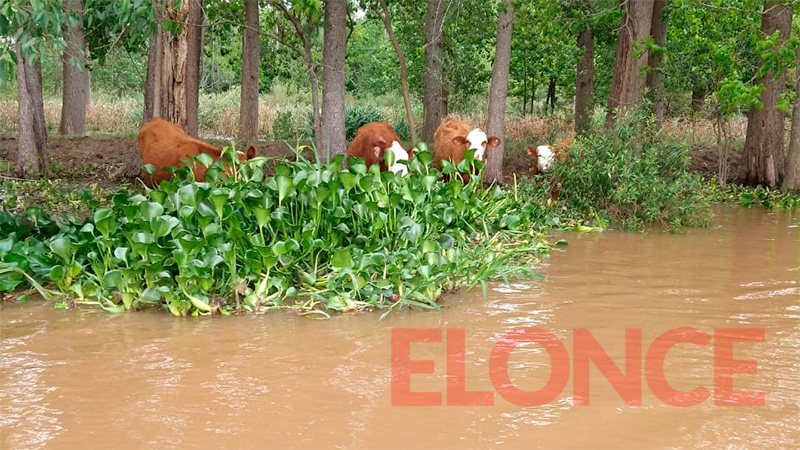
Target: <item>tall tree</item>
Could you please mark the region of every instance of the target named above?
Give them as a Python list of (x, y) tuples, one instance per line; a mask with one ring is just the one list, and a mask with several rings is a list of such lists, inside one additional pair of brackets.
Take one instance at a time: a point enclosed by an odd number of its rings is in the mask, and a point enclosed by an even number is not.
[(240, 127), (239, 134), (241, 139), (251, 141), (257, 139), (259, 107), (258, 101), (259, 85), (259, 58), (260, 50), (259, 27), (259, 13), (258, 0), (244, 0), (245, 24), (243, 36), (242, 76), (240, 110)]
[(155, 38), (151, 38), (149, 51), (147, 80), (145, 98), (145, 106), (144, 117), (160, 117), (184, 127), (188, 133), (197, 136), (197, 118), (200, 53), (202, 38), (202, 0), (181, 1), (178, 7), (170, 0), (153, 1), (154, 7), (158, 25)]
[[(743, 156), (746, 171), (745, 184), (756, 185), (762, 184), (773, 188), (778, 186), (783, 176), (784, 168), (784, 111), (777, 106), (786, 80), (785, 70), (781, 70), (777, 73), (762, 61), (762, 70), (756, 82), (764, 88), (760, 100), (763, 107), (752, 107), (748, 113), (748, 124)], [(792, 18), (792, 4), (790, 0), (769, 0), (764, 3), (761, 26), (761, 35), (767, 38), (778, 32), (778, 37), (773, 49), (777, 53), (789, 38)]]
[(83, 27), (83, 0), (64, 0), (64, 8), (70, 14), (65, 24), (65, 34), (68, 46), (62, 53), (63, 67), (63, 81), (61, 119), (59, 133), (66, 135), (84, 135), (86, 126), (86, 108), (90, 95), (90, 85), (89, 74), (86, 68), (86, 57), (85, 53), (86, 45)]
[(646, 77), (646, 85), (649, 90), (649, 99), (651, 100), (652, 108), (655, 118), (657, 127), (661, 128), (664, 118), (664, 86), (662, 74), (662, 69), (664, 57), (664, 49), (666, 44), (667, 28), (667, 19), (665, 15), (665, 8), (669, 0), (655, 0), (653, 8), (651, 27), (651, 35), (655, 49), (650, 51), (648, 57), (648, 64), (649, 70)]
[(619, 32), (616, 57), (608, 103), (608, 110), (605, 122), (606, 128), (613, 127), (616, 117), (627, 110), (636, 108), (643, 100), (646, 78), (640, 74), (647, 65), (648, 59), (648, 51), (644, 48), (637, 48), (650, 34), (654, 4), (654, 0), (636, 0), (634, 1), (622, 1), (620, 5), (624, 13), (621, 20), (621, 26)]
[(489, 98), (487, 131), (489, 135), (498, 136), (501, 140), (500, 145), (493, 150), (489, 156), (485, 174), (485, 180), (503, 184), (504, 134), (505, 115), (508, 90), (511, 46), (514, 16), (514, 8), (512, 0), (503, 0), (498, 15), (497, 40)]
[(423, 87), (423, 116), (422, 141), (433, 142), (433, 135), (444, 117), (443, 105), (443, 77), (442, 52), (444, 43), (443, 24), (447, 4), (446, 0), (427, 0), (427, 6), (425, 30)]
[(411, 141), (412, 146), (415, 146), (417, 141), (416, 125), (412, 109), (408, 84), (408, 69), (405, 55), (393, 30), (392, 23), (392, 17), (388, 6), (386, 0), (378, 0), (380, 9), (376, 9), (375, 13), (385, 26), (388, 36), (397, 55), (400, 69), (400, 77), (401, 89), (404, 102)]
[(574, 112), (574, 124), (576, 135), (588, 131), (591, 126), (591, 113), (593, 109), (594, 97), (594, 49), (595, 43), (591, 28), (586, 24), (578, 35), (577, 44), (581, 52), (581, 56), (577, 65), (576, 72), (576, 82)]
[(785, 191), (792, 191), (800, 193), (800, 46), (798, 46), (796, 60), (797, 68), (797, 72), (794, 89), (795, 91), (795, 98), (793, 103), (789, 149), (786, 159), (785, 176), (782, 187)]
[(345, 88), (345, 65), (347, 30), (347, 0), (325, 0), (324, 40), (323, 59), (323, 91), (322, 114), (322, 139), (317, 143), (321, 148), (321, 155), (334, 155), (346, 153), (345, 113), (344, 94)]
[(17, 80), (18, 102), (18, 152), (15, 173), (19, 176), (25, 176), (31, 173), (40, 172), (48, 173), (47, 137), (44, 116), (43, 97), (41, 81), (41, 60), (37, 59), (34, 63), (32, 55), (26, 54), (23, 50), (22, 39), (17, 45)]

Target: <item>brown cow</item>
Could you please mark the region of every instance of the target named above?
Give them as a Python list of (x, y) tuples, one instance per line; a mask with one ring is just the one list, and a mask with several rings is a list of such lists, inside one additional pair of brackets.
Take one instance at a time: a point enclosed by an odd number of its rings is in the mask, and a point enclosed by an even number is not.
[(534, 175), (547, 171), (555, 160), (562, 161), (568, 148), (574, 141), (574, 139), (564, 139), (553, 145), (541, 145), (537, 147), (528, 146), (526, 149), (527, 153), (536, 160), (536, 163), (533, 167), (532, 171)]
[[(151, 177), (143, 172), (143, 178), (148, 186), (157, 186), (161, 181), (170, 179), (174, 174), (163, 170), (167, 167), (185, 166), (180, 160), (189, 160), (189, 156), (196, 156), (201, 153), (205, 153), (212, 157), (213, 162), (218, 160), (221, 154), (220, 148), (189, 136), (181, 126), (157, 117), (142, 125), (138, 137), (139, 148), (142, 165), (151, 164), (155, 167), (155, 171)], [(244, 162), (256, 156), (256, 149), (251, 144), (245, 153), (237, 152), (239, 161)], [(196, 163), (193, 170), (198, 181), (204, 181), (206, 169), (202, 164)]]
[[(474, 159), (486, 163), (488, 158), (487, 147), (497, 147), (501, 142), (500, 138), (493, 136), (489, 136), (479, 128), (474, 128), (465, 122), (452, 119), (448, 119), (439, 126), (434, 135), (435, 153), (435, 163), (440, 166), (440, 160), (449, 160), (456, 164), (464, 160), (466, 151), (475, 148)], [(465, 181), (469, 179), (469, 175), (464, 174)]]
[[(368, 168), (375, 164), (379, 164), (382, 172), (389, 170), (404, 175), (408, 174), (408, 167), (404, 164), (398, 162), (401, 160), (409, 160), (410, 156), (400, 143), (400, 139), (390, 124), (385, 122), (372, 122), (361, 127), (357, 130), (354, 138), (347, 150), (346, 157), (354, 156), (355, 157), (363, 158)], [(393, 166), (387, 167), (384, 159), (384, 155), (388, 150), (395, 154), (395, 162)]]

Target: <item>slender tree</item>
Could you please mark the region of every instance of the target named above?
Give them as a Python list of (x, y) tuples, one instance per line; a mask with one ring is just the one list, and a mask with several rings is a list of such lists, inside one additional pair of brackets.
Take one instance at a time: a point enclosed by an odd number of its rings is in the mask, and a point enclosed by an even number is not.
[[(785, 112), (777, 107), (786, 79), (785, 70), (776, 75), (771, 67), (756, 81), (764, 87), (760, 100), (763, 107), (752, 107), (748, 113), (748, 124), (743, 155), (746, 173), (744, 182), (749, 185), (765, 185), (773, 188), (778, 186), (783, 176), (784, 166), (784, 126)], [(762, 16), (761, 29), (762, 36), (769, 36), (778, 31), (779, 37), (775, 47), (783, 46), (788, 39), (791, 30), (792, 12), (792, 3), (788, 0), (771, 0), (765, 2)]]
[(511, 46), (514, 16), (514, 8), (512, 0), (505, 0), (501, 3), (498, 15), (497, 37), (489, 99), (487, 133), (501, 138), (501, 144), (489, 153), (485, 176), (486, 181), (503, 184), (504, 135), (505, 115), (508, 90)]
[(638, 45), (650, 35), (654, 5), (654, 0), (630, 0), (620, 2), (623, 13), (619, 33), (616, 56), (608, 104), (608, 110), (605, 122), (606, 128), (610, 128), (614, 125), (617, 115), (640, 105), (643, 99), (646, 78), (640, 73), (647, 65), (649, 52), (645, 49), (637, 49)]
[(18, 152), (15, 173), (19, 176), (26, 176), (32, 173), (39, 172), (48, 173), (47, 137), (44, 116), (43, 98), (41, 80), (41, 60), (32, 61), (32, 55), (24, 53), (21, 40), (17, 45), (17, 80), (18, 102)]
[(664, 55), (663, 49), (666, 47), (667, 25), (667, 18), (665, 15), (665, 8), (669, 0), (655, 0), (654, 2), (651, 25), (651, 34), (653, 42), (657, 49), (656, 51), (650, 51), (648, 57), (648, 65), (649, 69), (646, 79), (646, 85), (649, 90), (649, 99), (650, 99), (657, 126), (661, 128), (664, 118), (664, 85), (661, 70), (663, 65)]
[(62, 52), (63, 68), (63, 81), (61, 119), (59, 133), (66, 135), (85, 135), (86, 121), (86, 107), (90, 96), (89, 92), (90, 86), (89, 74), (86, 68), (86, 57), (85, 53), (86, 45), (83, 27), (83, 0), (64, 0), (64, 8), (70, 15), (64, 26), (68, 47)]
[(594, 38), (591, 28), (586, 24), (578, 35), (577, 44), (581, 51), (581, 56), (577, 65), (576, 74), (576, 87), (574, 109), (574, 123), (576, 135), (588, 131), (591, 126), (591, 113), (593, 109), (594, 99)]
[(392, 17), (389, 9), (386, 0), (378, 0), (380, 9), (375, 11), (378, 17), (383, 23), (386, 29), (388, 36), (397, 55), (400, 68), (400, 79), (401, 87), (412, 146), (415, 146), (417, 141), (416, 125), (412, 109), (408, 85), (408, 72), (406, 58), (401, 46), (393, 30), (392, 23)]
[(259, 58), (260, 50), (259, 27), (259, 13), (258, 0), (245, 0), (245, 25), (243, 35), (243, 49), (240, 115), (240, 127), (239, 134), (241, 139), (251, 141), (257, 139), (258, 128), (259, 104), (258, 100), (259, 86)]
[(795, 89), (795, 98), (793, 104), (789, 150), (786, 159), (785, 177), (782, 188), (787, 191), (792, 191), (800, 193), (800, 46), (797, 47), (797, 72), (794, 89)]
[(447, 4), (447, 0), (427, 0), (427, 6), (425, 30), (423, 86), (423, 116), (422, 141), (433, 142), (433, 135), (444, 117), (443, 88), (444, 81), (443, 77), (442, 54), (444, 42), (443, 23)]
[(345, 65), (347, 30), (347, 0), (325, 0), (323, 67), (322, 137), (318, 142), (322, 155), (334, 155), (346, 153), (345, 109), (344, 99), (345, 83)]

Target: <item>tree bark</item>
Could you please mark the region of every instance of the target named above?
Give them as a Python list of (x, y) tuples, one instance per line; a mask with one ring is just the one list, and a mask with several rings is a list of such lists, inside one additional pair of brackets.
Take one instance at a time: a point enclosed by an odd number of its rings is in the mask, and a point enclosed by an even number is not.
[(258, 97), (259, 91), (259, 60), (260, 50), (259, 27), (259, 11), (258, 0), (245, 0), (245, 28), (243, 34), (243, 52), (240, 109), (240, 125), (239, 134), (241, 139), (249, 142), (257, 139), (258, 131), (259, 101)]
[[(176, 36), (159, 26), (160, 36), (156, 41), (159, 45), (158, 68), (159, 98), (154, 103), (153, 116), (181, 125), (190, 134), (197, 135), (197, 89), (199, 85), (199, 42), (202, 36), (200, 29), (202, 21), (202, 8), (199, 0), (182, 1), (178, 9), (171, 6), (166, 7), (160, 2), (164, 17), (180, 28), (180, 32)], [(193, 41), (190, 45), (190, 34)]]
[(323, 136), (321, 154), (326, 161), (328, 155), (332, 156), (346, 153), (345, 106), (344, 102), (345, 80), (345, 67), (347, 24), (347, 0), (325, 0), (323, 67), (322, 136)]
[(795, 92), (796, 96), (793, 102), (791, 128), (789, 150), (786, 158), (785, 169), (785, 177), (783, 181), (782, 189), (786, 191), (792, 191), (800, 194), (800, 46), (798, 46), (797, 53), (797, 72), (795, 84)]
[(47, 174), (49, 160), (46, 148), (47, 137), (44, 118), (43, 97), (41, 79), (41, 68), (40, 59), (32, 64), (30, 56), (22, 54), (22, 38), (16, 45), (17, 62), (18, 116), (18, 149), (15, 175), (25, 177), (38, 172)]
[[(757, 82), (765, 87), (761, 97), (762, 108), (752, 107), (748, 113), (748, 124), (743, 156), (746, 171), (745, 183), (749, 185), (764, 185), (774, 188), (778, 186), (783, 177), (784, 169), (784, 125), (785, 113), (776, 107), (785, 84), (785, 70), (777, 78), (771, 69)], [(765, 2), (761, 26), (761, 34), (767, 36), (778, 30), (780, 34), (778, 45), (783, 46), (789, 37), (792, 17), (792, 5), (782, 0), (774, 0)]]
[(443, 97), (443, 75), (442, 58), (444, 37), (442, 28), (446, 9), (446, 0), (427, 0), (424, 53), (423, 94), (423, 117), (422, 140), (429, 143), (433, 142), (433, 136), (444, 117), (442, 97)]
[(67, 42), (67, 48), (62, 52), (63, 70), (63, 81), (61, 119), (59, 130), (60, 134), (67, 135), (84, 135), (86, 130), (86, 107), (89, 101), (89, 75), (86, 68), (85, 39), (83, 28), (83, 9), (82, 0), (64, 0), (64, 8), (72, 14), (74, 14), (77, 21), (76, 26), (71, 26), (69, 19), (65, 25), (65, 35)]
[(591, 126), (591, 114), (593, 109), (594, 101), (594, 37), (590, 28), (588, 26), (579, 33), (577, 41), (578, 47), (583, 49), (576, 71), (576, 88), (574, 110), (574, 125), (576, 134), (580, 134), (589, 130)]
[(654, 5), (654, 0), (629, 0), (621, 2), (623, 13), (619, 35), (614, 69), (608, 103), (608, 111), (606, 116), (605, 125), (608, 130), (613, 127), (617, 116), (635, 108), (641, 104), (646, 80), (641, 71), (648, 63), (648, 51), (644, 51), (634, 58), (635, 44), (650, 36), (650, 30)]
[(494, 59), (492, 79), (489, 98), (487, 132), (491, 136), (498, 136), (501, 140), (501, 144), (492, 150), (487, 149), (487, 166), (485, 170), (485, 181), (501, 184), (504, 182), (503, 170), (504, 148), (504, 129), (509, 77), (512, 34), (513, 29), (514, 9), (512, 0), (503, 0), (498, 15), (498, 23), (495, 55)]
[(198, 134), (198, 118), (199, 98), (200, 72), (202, 52), (203, 32), (203, 0), (188, 0), (189, 4), (187, 22), (185, 26), (186, 30), (187, 47), (186, 54), (185, 85), (186, 94), (185, 117), (185, 124), (188, 134), (196, 137)]
[(546, 102), (549, 106), (551, 115), (553, 113), (555, 108), (556, 94), (556, 81), (555, 77), (550, 77), (548, 85), (548, 89)]
[(160, 94), (161, 64), (160, 60), (161, 38), (163, 34), (161, 19), (161, 10), (155, 2), (154, 4), (155, 21), (157, 25), (157, 30), (155, 34), (151, 35), (149, 39), (148, 60), (145, 84), (144, 107), (142, 118), (142, 125), (155, 117), (155, 112), (160, 111)]
[[(663, 64), (664, 55), (662, 51), (649, 52), (648, 59), (648, 65), (649, 69), (646, 79), (646, 85), (649, 90), (649, 98), (651, 102), (656, 125), (660, 129), (663, 124), (665, 112), (664, 103), (664, 96), (663, 79), (661, 71)], [(651, 35), (655, 45), (663, 48), (666, 44), (667, 19), (664, 15), (665, 10), (668, 0), (654, 0), (651, 25)]]
[(383, 12), (378, 14), (386, 29), (388, 36), (397, 55), (400, 68), (400, 77), (401, 89), (404, 101), (412, 146), (416, 146), (417, 141), (416, 126), (411, 104), (407, 78), (408, 78), (408, 73), (405, 55), (393, 30), (392, 25), (392, 18), (386, 0), (378, 0), (382, 11)]

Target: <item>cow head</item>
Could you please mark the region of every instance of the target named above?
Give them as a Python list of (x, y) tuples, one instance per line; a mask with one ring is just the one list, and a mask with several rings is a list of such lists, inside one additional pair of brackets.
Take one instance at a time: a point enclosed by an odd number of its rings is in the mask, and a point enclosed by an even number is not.
[(476, 128), (469, 132), (466, 137), (458, 136), (453, 139), (454, 144), (459, 145), (465, 145), (467, 150), (475, 149), (474, 159), (485, 163), (487, 160), (487, 151), (488, 147), (497, 147), (502, 142), (500, 138), (493, 136), (488, 136), (485, 132), (478, 128)]
[(385, 153), (388, 151), (393, 153), (395, 163), (387, 169), (395, 173), (399, 173), (404, 176), (408, 174), (408, 167), (404, 164), (398, 162), (401, 160), (410, 160), (409, 152), (405, 150), (399, 142), (394, 140), (393, 140), (390, 145), (384, 137), (379, 137), (378, 140), (373, 148), (375, 158), (382, 164), (383, 164)]
[(557, 156), (557, 151), (551, 145), (543, 145), (536, 147), (528, 146), (526, 149), (527, 153), (536, 160), (536, 173), (548, 170)]

